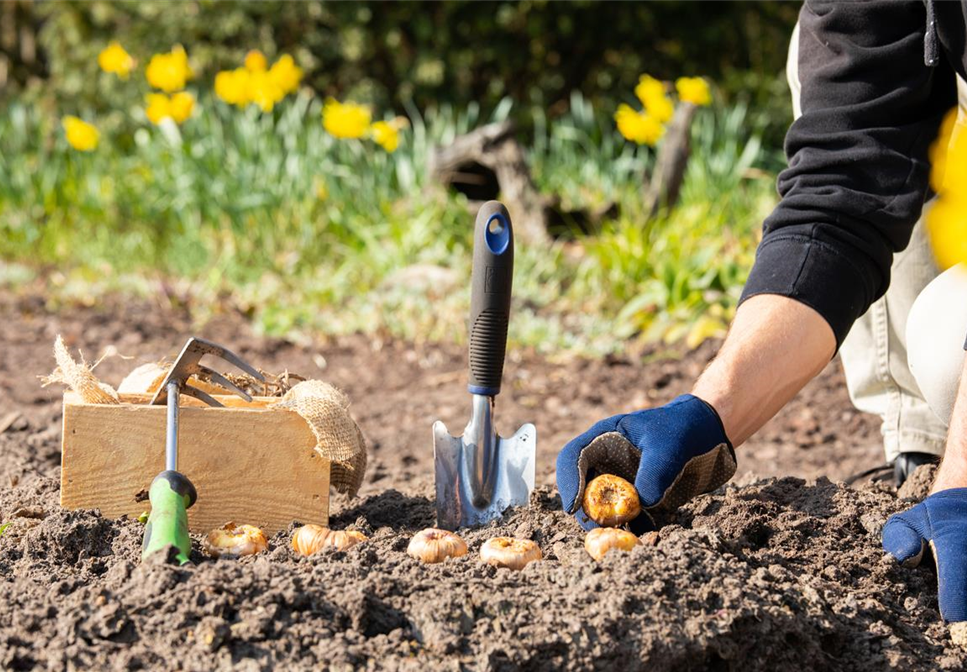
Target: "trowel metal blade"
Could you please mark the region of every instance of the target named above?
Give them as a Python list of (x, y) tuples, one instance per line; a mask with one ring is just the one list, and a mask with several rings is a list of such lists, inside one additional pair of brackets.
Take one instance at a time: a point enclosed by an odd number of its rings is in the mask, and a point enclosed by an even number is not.
[(442, 422), (437, 421), (433, 426), (436, 491), (437, 524), (441, 529), (454, 530), (461, 527), (476, 527), (500, 517), (508, 507), (527, 505), (535, 483), (536, 451), (536, 428), (532, 423), (524, 424), (511, 438), (498, 437), (497, 452), (493, 467), (496, 471), (492, 495), (486, 503), (474, 503), (474, 496), (471, 490), (470, 461), (467, 454), (476, 447), (464, 443), (463, 437), (453, 437)]

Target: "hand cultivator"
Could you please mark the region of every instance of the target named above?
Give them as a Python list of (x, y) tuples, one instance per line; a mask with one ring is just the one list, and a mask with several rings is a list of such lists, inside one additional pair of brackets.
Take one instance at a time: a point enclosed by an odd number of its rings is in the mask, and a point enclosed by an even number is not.
[(145, 529), (142, 550), (142, 560), (156, 552), (173, 545), (178, 551), (175, 558), (179, 564), (189, 563), (191, 545), (188, 529), (187, 509), (193, 505), (198, 497), (195, 488), (186, 476), (177, 471), (178, 447), (179, 398), (181, 394), (190, 395), (210, 406), (219, 407), (224, 405), (210, 395), (188, 383), (189, 377), (198, 374), (250, 402), (251, 396), (239, 388), (225, 377), (200, 363), (203, 356), (210, 355), (221, 358), (259, 381), (264, 381), (262, 374), (224, 347), (200, 338), (190, 338), (162, 382), (151, 402), (154, 406), (167, 403), (166, 468), (152, 482), (149, 491), (151, 510)]
[(470, 372), (468, 389), (471, 395), (471, 416), (462, 436), (451, 436), (443, 422), (437, 421), (433, 426), (436, 485), (436, 502), (438, 526), (450, 530), (465, 526), (478, 526), (498, 517), (509, 507), (527, 504), (535, 483), (536, 429), (532, 424), (524, 424), (510, 439), (497, 435), (493, 416), (496, 395), (500, 392), (511, 303), (514, 246), (512, 225), (508, 211), (502, 204), (491, 200), (483, 205), (477, 215), (474, 234), (469, 350)]

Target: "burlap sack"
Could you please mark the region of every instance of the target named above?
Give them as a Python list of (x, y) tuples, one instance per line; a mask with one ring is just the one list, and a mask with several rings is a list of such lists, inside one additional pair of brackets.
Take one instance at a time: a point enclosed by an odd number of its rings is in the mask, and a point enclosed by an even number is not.
[(356, 494), (363, 480), (367, 459), (364, 439), (360, 430), (348, 411), (349, 400), (343, 393), (325, 382), (316, 380), (306, 380), (293, 386), (273, 407), (291, 410), (299, 414), (309, 425), (317, 441), (315, 450), (331, 462), (331, 484), (339, 492), (352, 496)]
[(54, 353), (57, 366), (53, 372), (41, 381), (44, 386), (57, 383), (66, 384), (87, 403), (106, 404), (120, 404), (117, 393), (111, 386), (99, 382), (81, 355), (80, 362), (75, 362), (68, 351), (61, 336), (58, 335), (54, 345)]

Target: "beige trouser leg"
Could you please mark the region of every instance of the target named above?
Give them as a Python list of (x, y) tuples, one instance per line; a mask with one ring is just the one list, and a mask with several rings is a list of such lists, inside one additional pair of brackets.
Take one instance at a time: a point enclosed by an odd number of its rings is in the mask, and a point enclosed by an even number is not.
[[(938, 369), (955, 368), (958, 376), (963, 355), (963, 343), (967, 328), (960, 329), (959, 344), (940, 351), (937, 345), (928, 345), (928, 336), (941, 338), (928, 330), (941, 327), (930, 320), (919, 320), (925, 329), (907, 328), (908, 316), (916, 303), (922, 312), (936, 309), (947, 314), (956, 306), (967, 305), (967, 292), (951, 299), (949, 292), (959, 291), (954, 282), (946, 282), (927, 294), (922, 302), (917, 299), (937, 276), (938, 272), (921, 221), (915, 227), (909, 246), (894, 258), (889, 289), (854, 325), (840, 350), (851, 400), (858, 409), (879, 415), (883, 419), (882, 430), (887, 461), (892, 461), (901, 452), (920, 452), (942, 455), (948, 414), (941, 420), (943, 401), (949, 392), (950, 381), (926, 364), (927, 360), (944, 363)], [(798, 24), (792, 36), (787, 64), (787, 77), (792, 91), (794, 114), (801, 115), (798, 69), (798, 43), (799, 29)], [(915, 377), (908, 362), (908, 350), (917, 347), (919, 357), (911, 355), (922, 374)], [(962, 106), (967, 88), (961, 79), (960, 87)], [(920, 384), (935, 386), (927, 395), (921, 390)], [(937, 413), (930, 409), (932, 404), (939, 404)], [(910, 342), (907, 336), (915, 336), (916, 342)], [(952, 324), (946, 328), (955, 330)]]
[(961, 264), (945, 271), (925, 288), (911, 308), (906, 329), (906, 339), (909, 349), (908, 357), (910, 368), (926, 401), (941, 421), (948, 425), (959, 386), (965, 353), (963, 348), (967, 331), (967, 266)]

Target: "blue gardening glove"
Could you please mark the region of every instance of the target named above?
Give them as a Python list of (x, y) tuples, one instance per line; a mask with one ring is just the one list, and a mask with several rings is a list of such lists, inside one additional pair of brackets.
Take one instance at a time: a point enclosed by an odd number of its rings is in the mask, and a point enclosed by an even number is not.
[[(612, 473), (634, 483), (645, 514), (672, 511), (696, 495), (714, 490), (729, 480), (736, 470), (735, 454), (718, 415), (710, 405), (694, 395), (683, 395), (663, 407), (613, 416), (597, 423), (586, 432), (569, 442), (558, 455), (556, 474), (564, 511), (575, 514), (578, 521), (586, 530), (598, 527), (581, 509), (585, 484), (600, 473)], [(639, 533), (655, 528), (650, 515), (639, 515), (630, 525), (632, 531)]]
[(891, 516), (882, 530), (882, 543), (884, 550), (905, 567), (916, 567), (924, 555), (927, 543), (931, 545), (937, 566), (939, 605), (942, 617), (948, 622), (967, 621), (967, 487), (940, 491), (928, 497), (922, 502), (902, 513)]

